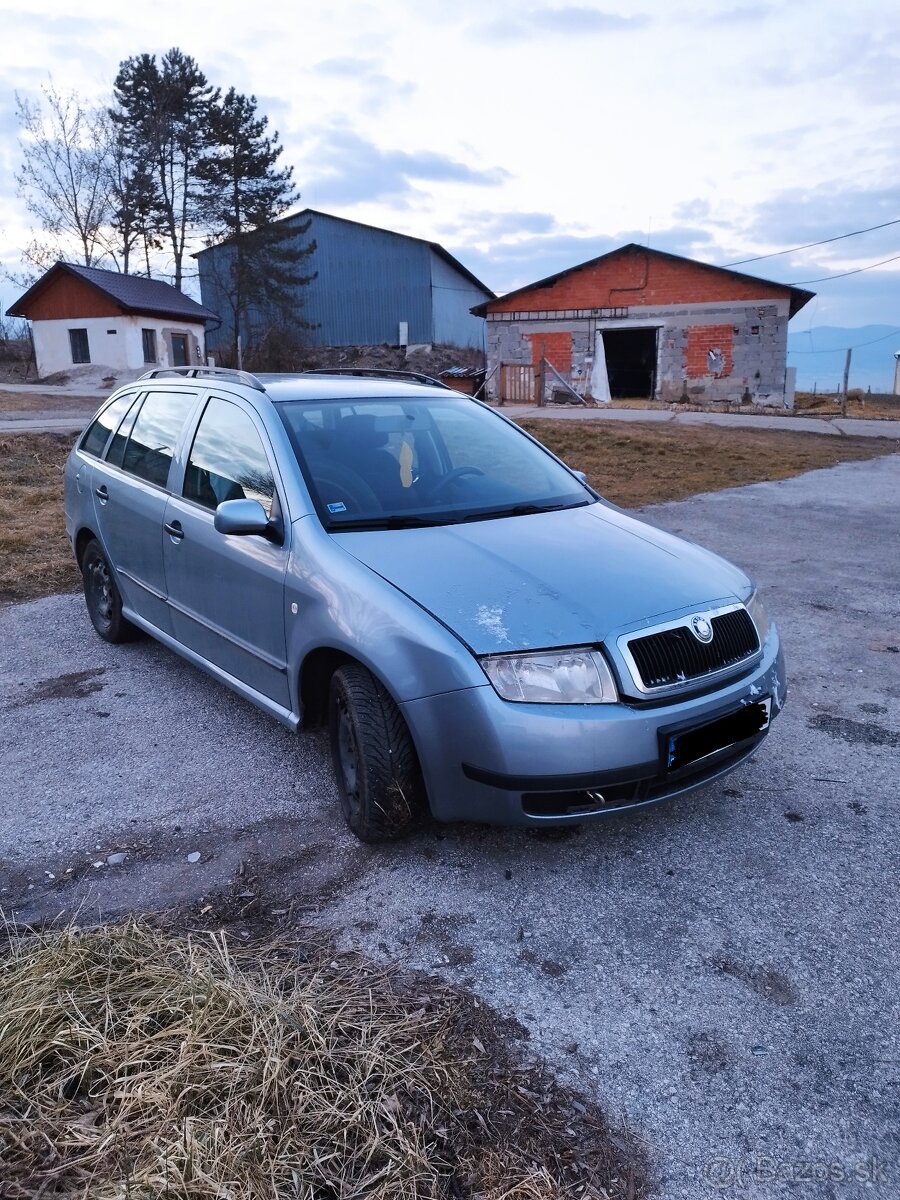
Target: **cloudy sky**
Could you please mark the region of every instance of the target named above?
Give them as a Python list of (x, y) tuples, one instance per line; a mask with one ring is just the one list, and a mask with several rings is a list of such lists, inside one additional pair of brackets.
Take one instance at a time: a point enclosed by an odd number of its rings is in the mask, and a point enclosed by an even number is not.
[[(48, 79), (97, 103), (107, 99), (120, 60), (145, 51), (160, 54), (173, 45), (194, 56), (212, 83), (254, 94), (280, 135), (306, 205), (442, 242), (494, 291), (505, 291), (633, 240), (720, 265), (900, 219), (900, 6), (890, 0), (797, 0), (775, 3), (720, 0), (604, 0), (567, 3), (563, 0), (393, 0), (284, 5), (262, 0), (197, 5), (161, 0), (143, 6), (115, 0), (83, 0), (80, 8), (54, 0), (30, 0), (27, 6), (0, 6), (4, 89), (0, 96), (0, 261), (13, 269), (28, 238), (28, 216), (13, 183), (19, 155), (14, 93), (37, 100)], [(748, 273), (806, 285), (819, 294), (791, 326), (900, 324), (900, 261), (838, 279), (832, 277), (900, 255), (900, 223), (881, 230), (744, 266)], [(3, 308), (15, 298), (15, 288), (0, 282)]]

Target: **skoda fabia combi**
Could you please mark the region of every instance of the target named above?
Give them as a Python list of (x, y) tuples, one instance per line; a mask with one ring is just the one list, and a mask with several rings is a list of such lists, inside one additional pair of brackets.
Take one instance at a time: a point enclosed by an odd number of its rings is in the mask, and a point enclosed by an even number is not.
[(155, 371), (113, 393), (74, 447), (65, 471), (66, 527), (82, 574), (88, 615), (102, 639), (123, 643), (141, 629), (291, 728), (327, 723), (341, 805), (350, 828), (364, 841), (397, 837), (429, 811), (436, 819), (539, 825), (586, 821), (659, 802), (716, 779), (757, 750), (785, 699), (785, 682), (778, 636), (749, 577), (718, 556), (639, 521), (610, 504), (528, 434), (491, 408), (430, 381), (339, 374), (260, 377), (208, 368)]

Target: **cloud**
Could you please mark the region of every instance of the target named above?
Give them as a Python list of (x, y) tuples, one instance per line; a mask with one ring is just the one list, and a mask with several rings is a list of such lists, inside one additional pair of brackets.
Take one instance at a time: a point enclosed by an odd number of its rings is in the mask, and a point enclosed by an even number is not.
[(695, 23), (707, 27), (758, 24), (767, 18), (774, 10), (772, 5), (739, 5), (730, 9), (695, 15)]
[(417, 92), (417, 87), (411, 81), (396, 79), (385, 73), (376, 58), (344, 55), (322, 60), (311, 68), (312, 72), (329, 80), (345, 81), (360, 88), (361, 107), (367, 112), (378, 114), (391, 104), (408, 99)]
[(414, 189), (414, 182), (462, 183), (482, 187), (496, 186), (508, 179), (508, 173), (501, 168), (480, 169), (434, 151), (425, 150), (413, 152), (382, 149), (364, 138), (347, 126), (341, 124), (319, 131), (314, 148), (308, 154), (304, 186), (316, 188), (316, 204), (346, 204), (390, 198), (395, 202)]
[[(500, 293), (508, 292), (600, 256), (631, 242), (642, 244), (646, 242), (646, 231), (623, 230), (611, 235), (563, 232), (506, 240), (478, 239), (471, 237), (467, 240), (448, 239), (448, 248), (480, 278)], [(712, 239), (703, 228), (673, 227), (656, 233), (652, 237), (652, 248), (696, 258), (700, 249)], [(516, 213), (505, 214), (508, 231), (516, 229)]]
[(355, 79), (370, 73), (377, 68), (377, 61), (371, 58), (361, 58), (350, 56), (336, 56), (319, 62), (311, 67), (313, 73), (334, 77)]
[(643, 28), (650, 24), (650, 17), (643, 14), (627, 17), (582, 5), (565, 5), (558, 8), (527, 8), (486, 22), (476, 27), (476, 32), (487, 40), (507, 42), (527, 39), (548, 34), (557, 34), (564, 36), (627, 32)]
[(551, 214), (542, 212), (500, 212), (483, 210), (463, 213), (455, 220), (438, 226), (438, 235), (458, 238), (469, 238), (474, 241), (516, 238), (526, 234), (547, 234), (557, 229), (557, 218)]
[(841, 95), (850, 100), (856, 92), (856, 98), (880, 105), (888, 105), (900, 95), (900, 54), (891, 44), (887, 31), (867, 29), (861, 26), (855, 32), (815, 39), (792, 46), (790, 59), (779, 58), (777, 62), (759, 69), (759, 78), (764, 84), (777, 88), (802, 88), (810, 86), (820, 89), (825, 81), (833, 80)]
[[(848, 187), (834, 183), (814, 188), (799, 187), (779, 192), (754, 207), (752, 218), (744, 230), (749, 244), (762, 244), (776, 248), (797, 246), (900, 219), (900, 184), (878, 188)], [(868, 261), (900, 251), (900, 224), (886, 229), (846, 239), (816, 249), (816, 254), (808, 254), (791, 268), (809, 271), (810, 261), (826, 266), (830, 259)]]

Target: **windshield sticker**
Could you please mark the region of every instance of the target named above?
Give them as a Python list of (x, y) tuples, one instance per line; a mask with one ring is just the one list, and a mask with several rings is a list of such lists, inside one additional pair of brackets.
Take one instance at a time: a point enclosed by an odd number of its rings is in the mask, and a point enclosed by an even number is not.
[(342, 502), (332, 502), (327, 504), (328, 513), (334, 514), (341, 513), (346, 511), (346, 505)]

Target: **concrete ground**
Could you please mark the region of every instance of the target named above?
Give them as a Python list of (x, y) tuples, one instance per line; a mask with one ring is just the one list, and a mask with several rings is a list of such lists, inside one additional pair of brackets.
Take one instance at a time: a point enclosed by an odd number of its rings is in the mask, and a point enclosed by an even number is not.
[(539, 407), (526, 405), (505, 406), (499, 411), (511, 418), (612, 421), (665, 423), (679, 425), (709, 425), (782, 430), (790, 432), (809, 432), (834, 436), (843, 434), (876, 437), (900, 437), (900, 420), (876, 420), (834, 417), (826, 418), (795, 416), (777, 412), (767, 413), (746, 412), (724, 413), (692, 411), (680, 411), (666, 407), (643, 409), (588, 408), (575, 405)]
[(666, 1200), (893, 1197), (900, 1193), (898, 937), (900, 698), (900, 455), (652, 507), (648, 520), (719, 550), (749, 569), (763, 588), (785, 639), (790, 683), (788, 705), (756, 757), (724, 781), (639, 816), (621, 816), (556, 837), (474, 826), (429, 828), (402, 845), (375, 848), (358, 845), (341, 825), (323, 736), (294, 737), (151, 641), (113, 648), (96, 639), (78, 597), (56, 597), (0, 611), (0, 905), (26, 920), (80, 912), (83, 920), (187, 901), (201, 909), (229, 895), (234, 911), (311, 919), (338, 930), (341, 942), (464, 982), (529, 1028), (535, 1051), (643, 1135)]
[[(680, 425), (710, 425), (782, 430), (790, 432), (809, 432), (829, 436), (854, 435), (858, 436), (900, 438), (900, 420), (800, 417), (772, 414), (693, 412), (679, 412), (668, 408), (650, 409), (630, 409), (584, 408), (578, 405), (543, 407), (519, 405), (502, 407), (499, 411), (512, 419), (584, 420), (665, 423)], [(98, 406), (96, 401), (86, 402), (85, 406), (62, 414), (48, 406), (47, 410), (16, 413), (0, 411), (0, 433), (23, 432), (79, 432), (87, 423)]]

